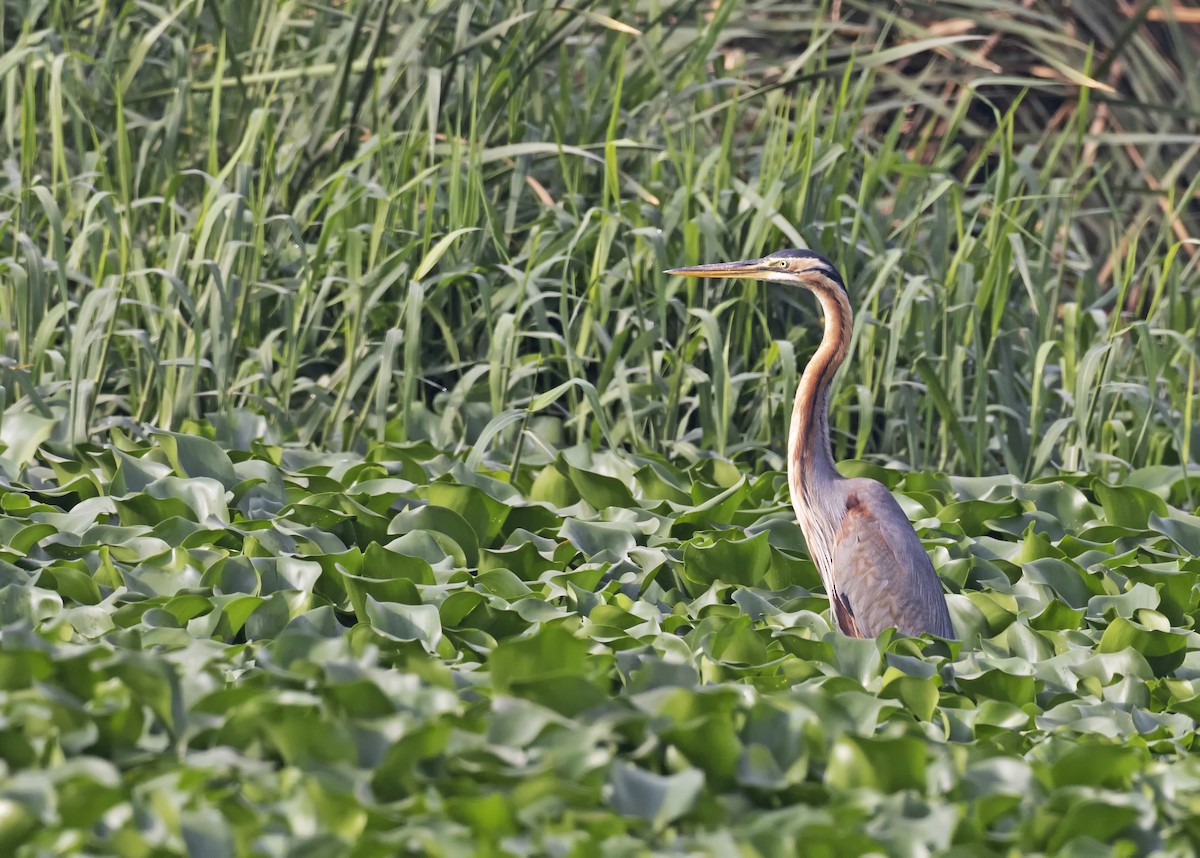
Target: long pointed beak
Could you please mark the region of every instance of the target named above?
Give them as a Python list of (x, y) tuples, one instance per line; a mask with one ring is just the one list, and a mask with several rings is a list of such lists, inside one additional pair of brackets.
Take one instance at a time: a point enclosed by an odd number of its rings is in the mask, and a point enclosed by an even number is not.
[(716, 263), (668, 269), (664, 273), (675, 275), (703, 278), (720, 278), (753, 277), (763, 272), (766, 268), (761, 258), (734, 262)]

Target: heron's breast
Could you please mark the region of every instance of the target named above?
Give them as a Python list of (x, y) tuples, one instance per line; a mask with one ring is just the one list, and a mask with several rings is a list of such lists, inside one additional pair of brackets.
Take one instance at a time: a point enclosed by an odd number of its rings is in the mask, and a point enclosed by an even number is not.
[(821, 572), (828, 588), (833, 562), (833, 556), (838, 534), (846, 515), (846, 506), (836, 491), (804, 492), (794, 506), (797, 519), (803, 533), (810, 554)]

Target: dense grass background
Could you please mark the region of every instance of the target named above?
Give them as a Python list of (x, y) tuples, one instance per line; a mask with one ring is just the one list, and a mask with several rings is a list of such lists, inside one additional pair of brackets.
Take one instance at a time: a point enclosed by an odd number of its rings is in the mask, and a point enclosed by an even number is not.
[[(1030, 477), (1055, 467), (1121, 476), (1130, 467), (1200, 461), (1194, 409), (1200, 293), (1196, 262), (1199, 57), (1195, 27), (1172, 20), (1169, 4), (1073, 3), (1069, 14), (1000, 3), (836, 4), (774, 3), (581, 4), (504, 3), (3, 4), (0, 315), (5, 321), (5, 419), (41, 427), (62, 450), (113, 425), (174, 427), (207, 416), (232, 440), (258, 436), (350, 449), (369, 437), (428, 438), (443, 446), (473, 442), (492, 418), (533, 411), (541, 418), (521, 425), (550, 439), (690, 456), (711, 450), (731, 455), (779, 450), (797, 369), (820, 335), (811, 299), (741, 283), (705, 287), (663, 277), (662, 267), (809, 244), (843, 266), (858, 313), (854, 351), (833, 406), (839, 456), (875, 457), (966, 474), (1008, 472)], [(496, 443), (514, 448), (512, 425)]]

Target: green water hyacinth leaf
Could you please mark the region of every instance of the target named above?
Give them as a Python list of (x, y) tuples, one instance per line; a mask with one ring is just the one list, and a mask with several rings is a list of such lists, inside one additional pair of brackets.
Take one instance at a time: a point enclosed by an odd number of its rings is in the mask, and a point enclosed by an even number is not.
[(50, 438), (58, 421), (54, 418), (26, 412), (20, 411), (14, 413), (5, 413), (0, 421), (0, 444), (3, 448), (0, 452), (0, 472), (12, 479), (17, 479), (24, 468), (34, 457), (40, 445)]
[(429, 565), (462, 567), (466, 565), (466, 556), (457, 542), (439, 531), (422, 529), (411, 531), (390, 541), (383, 547), (393, 554), (412, 557), (423, 560)]
[(832, 789), (841, 790), (872, 788), (885, 792), (907, 789), (924, 789), (927, 775), (927, 762), (924, 744), (914, 738), (906, 737), (897, 738), (865, 737), (847, 735), (840, 738), (831, 751), (824, 782)]
[(656, 829), (661, 829), (692, 810), (704, 786), (704, 776), (699, 772), (692, 770), (669, 776), (657, 775), (632, 765), (617, 762), (611, 767), (608, 784), (608, 801), (617, 813), (646, 820)]
[(441, 623), (437, 608), (432, 605), (417, 604), (413, 605), (379, 602), (369, 595), (365, 599), (364, 615), (374, 631), (386, 638), (402, 642), (419, 642), (428, 652), (435, 652), (442, 637)]
[(660, 703), (654, 709), (655, 717), (666, 720), (657, 731), (661, 737), (701, 771), (715, 784), (725, 784), (733, 779), (743, 749), (734, 720), (737, 704), (736, 697), (723, 691), (708, 693), (680, 689), (654, 702)]
[(1122, 568), (1123, 573), (1134, 583), (1153, 587), (1158, 596), (1157, 608), (1167, 616), (1172, 626), (1186, 626), (1185, 616), (1196, 608), (1200, 597), (1200, 591), (1196, 586), (1200, 562), (1193, 562), (1181, 564), (1169, 563), (1160, 565), (1144, 564)]
[(496, 500), (474, 486), (458, 485), (447, 482), (436, 482), (429, 485), (427, 495), (430, 504), (439, 507), (443, 507), (455, 513), (468, 523), (474, 532), (480, 546), (490, 546), (499, 534), (509, 511), (508, 505)]
[(94, 605), (100, 603), (102, 596), (94, 579), (85, 569), (81, 570), (64, 564), (57, 564), (44, 572), (40, 580), (41, 585), (54, 590), (67, 599), (83, 605)]
[(449, 507), (431, 504), (410, 509), (396, 515), (388, 526), (388, 534), (404, 534), (414, 531), (435, 531), (445, 535), (455, 542), (463, 554), (464, 562), (471, 567), (479, 564), (479, 542), (476, 529), (460, 514)]
[(16, 849), (28, 840), (31, 836), (42, 824), (37, 814), (22, 802), (9, 798), (0, 798), (0, 849), (4, 849), (9, 854), (15, 854)]
[[(183, 502), (186, 513), (182, 517), (191, 519), (201, 523), (207, 523), (211, 519), (220, 524), (228, 524), (229, 514), (225, 498), (225, 491), (218, 481), (208, 478), (181, 479), (169, 476), (155, 481), (146, 487), (146, 495), (139, 496), (145, 500), (156, 499), (166, 503), (177, 500)], [(149, 516), (149, 503), (146, 504), (143, 514)], [(132, 500), (124, 503), (131, 505), (139, 501)], [(178, 509), (178, 505), (172, 504), (171, 509)]]
[(764, 635), (752, 628), (749, 619), (743, 616), (737, 616), (723, 623), (715, 624), (715, 631), (707, 640), (706, 650), (714, 661), (730, 665), (761, 665), (768, 661), (769, 657)]
[(358, 566), (360, 575), (340, 570), (340, 583), (347, 593), (356, 616), (365, 619), (368, 601), (372, 599), (385, 603), (396, 603), (408, 605), (418, 605), (422, 603), (419, 586), (435, 584), (435, 576), (428, 562), (422, 558), (397, 553), (376, 545), (371, 545)]
[(1147, 528), (1151, 515), (1162, 516), (1167, 515), (1167, 507), (1162, 499), (1148, 491), (1129, 485), (1111, 486), (1097, 479), (1092, 487), (1104, 511), (1106, 519), (1114, 524), (1131, 528)]
[(1018, 515), (1021, 511), (1020, 506), (1015, 500), (990, 502), (979, 500), (952, 503), (942, 508), (937, 517), (942, 522), (957, 524), (965, 535), (978, 537), (989, 531), (989, 522)]
[(217, 480), (225, 489), (230, 490), (239, 482), (233, 464), (228, 455), (221, 447), (205, 438), (195, 435), (165, 432), (154, 435), (157, 443), (165, 453), (177, 476), (186, 478), (207, 477)]
[(718, 581), (751, 586), (761, 582), (771, 562), (771, 551), (766, 532), (748, 538), (738, 539), (732, 531), (709, 535), (711, 541), (700, 538), (688, 542), (684, 551), (684, 575), (697, 584), (708, 586)]
[(58, 533), (58, 528), (48, 524), (35, 524), (23, 527), (18, 521), (9, 520), (5, 529), (9, 531), (3, 538), (3, 544), (8, 548), (20, 554), (26, 554), (41, 541)]
[(557, 509), (561, 509), (578, 503), (581, 498), (579, 491), (571, 480), (570, 476), (554, 464), (541, 468), (530, 489), (529, 500), (546, 503)]
[(1073, 563), (1053, 557), (1044, 557), (1026, 561), (1021, 564), (1022, 580), (1044, 584), (1065, 604), (1076, 609), (1085, 607), (1093, 596), (1099, 596), (1104, 592), (1102, 583)]
[(747, 485), (743, 479), (733, 485), (715, 492), (705, 499), (699, 484), (693, 486), (693, 499), (697, 501), (697, 506), (678, 515), (672, 528), (673, 534), (687, 537), (703, 527), (732, 523), (735, 512), (739, 509), (747, 494)]
[(975, 676), (961, 675), (957, 676), (957, 684), (978, 701), (986, 699), (1023, 706), (1033, 703), (1036, 683), (1033, 675), (1013, 675), (1001, 669), (983, 670)]
[(598, 665), (588, 655), (590, 643), (573, 635), (561, 625), (542, 625), (531, 637), (502, 642), (492, 653), (489, 664), (492, 684), (498, 693), (508, 694), (538, 703), (569, 717), (604, 701), (607, 697), (592, 680)]
[(1077, 488), (1063, 481), (1048, 482), (1026, 485), (1013, 486), (1013, 496), (1019, 500), (1028, 502), (1036, 509), (1047, 513), (1068, 532), (1078, 532), (1090, 523), (1096, 520), (1096, 513), (1084, 494)]
[(635, 476), (642, 497), (647, 500), (665, 500), (680, 504), (690, 504), (693, 500), (687, 489), (689, 481), (682, 473), (677, 471), (665, 462), (652, 461), (638, 469)]
[(1129, 590), (1118, 595), (1093, 597), (1088, 604), (1088, 614), (1097, 617), (1121, 617), (1132, 618), (1139, 610), (1156, 608), (1159, 604), (1158, 591), (1145, 584), (1135, 583)]
[(630, 528), (621, 524), (602, 522), (588, 522), (575, 519), (568, 519), (564, 522), (560, 535), (590, 560), (612, 562), (627, 556), (637, 546), (637, 538)]
[(1054, 762), (1050, 770), (1050, 776), (1056, 785), (1098, 786), (1119, 790), (1128, 790), (1135, 772), (1143, 767), (1146, 755), (1144, 751), (1127, 746), (1089, 742), (1073, 747)]
[(629, 508), (637, 506), (628, 487), (618, 479), (577, 466), (560, 455), (555, 464), (560, 473), (569, 483), (582, 499), (598, 511), (612, 507)]
[[(1135, 620), (1118, 617), (1111, 622), (1097, 645), (1097, 653), (1115, 653), (1131, 648), (1145, 657), (1157, 675), (1164, 675), (1182, 664), (1188, 642), (1187, 633), (1171, 631), (1164, 615), (1139, 611), (1134, 616), (1154, 623), (1152, 628)], [(1150, 618), (1161, 618), (1161, 623)]]
[(1114, 796), (1110, 800), (1064, 797), (1041, 808), (1026, 833), (1027, 839), (1023, 845), (1027, 848), (1044, 848), (1051, 852), (1056, 852), (1077, 837), (1086, 842), (1105, 842), (1110, 841), (1137, 818), (1137, 808)]
[(1176, 511), (1169, 518), (1153, 514), (1149, 517), (1148, 523), (1153, 530), (1163, 534), (1194, 557), (1200, 557), (1200, 516), (1189, 515)]
[(1044, 631), (1053, 630), (1073, 630), (1078, 628), (1085, 613), (1085, 609), (1073, 609), (1058, 601), (1054, 600), (1049, 603), (1041, 613), (1030, 618), (1030, 624), (1033, 628)]
[(214, 597), (211, 601), (213, 610), (193, 622), (197, 624), (193, 629), (189, 623), (189, 632), (197, 636), (230, 642), (240, 633), (253, 613), (263, 604), (263, 599), (256, 596), (249, 596), (238, 594)]
[(891, 676), (885, 675), (880, 692), (883, 696), (901, 701), (918, 720), (927, 721), (933, 717), (939, 698), (937, 676), (924, 679), (903, 675), (896, 675), (889, 670)]
[(535, 581), (548, 571), (560, 569), (562, 565), (551, 558), (548, 558), (530, 542), (525, 542), (519, 545), (488, 550), (480, 557), (479, 568), (481, 573), (495, 569), (509, 569), (522, 581)]
[(360, 572), (363, 576), (378, 580), (401, 579), (410, 581), (417, 585), (430, 585), (435, 583), (436, 579), (429, 562), (422, 557), (403, 554), (377, 544), (371, 544), (363, 554)]

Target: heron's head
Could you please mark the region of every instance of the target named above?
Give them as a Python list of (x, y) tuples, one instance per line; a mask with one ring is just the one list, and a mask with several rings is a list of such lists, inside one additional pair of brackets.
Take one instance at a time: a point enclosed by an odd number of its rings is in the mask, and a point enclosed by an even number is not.
[(811, 289), (817, 289), (830, 281), (845, 292), (845, 285), (838, 271), (831, 262), (819, 254), (808, 250), (788, 249), (778, 251), (756, 259), (722, 263), (716, 263), (670, 269), (664, 273), (685, 276), (708, 278), (744, 278), (802, 286)]

